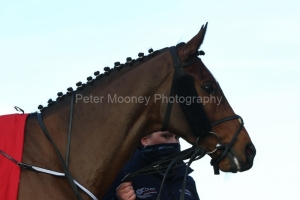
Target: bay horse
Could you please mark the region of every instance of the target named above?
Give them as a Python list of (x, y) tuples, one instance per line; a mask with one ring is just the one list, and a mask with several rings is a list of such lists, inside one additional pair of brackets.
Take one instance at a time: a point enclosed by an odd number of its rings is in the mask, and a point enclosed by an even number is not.
[[(181, 43), (171, 48), (166, 48), (152, 52), (145, 57), (141, 52), (138, 59), (133, 60), (129, 57), (124, 65), (116, 62), (114, 68), (106, 68), (103, 74), (95, 73), (96, 78), (89, 77), (86, 84), (77, 83), (74, 100), (74, 108), (71, 109), (72, 95), (63, 95), (56, 101), (49, 101), (49, 105), (42, 109), (41, 114), (44, 124), (61, 154), (65, 156), (67, 149), (70, 112), (73, 111), (72, 130), (68, 168), (74, 179), (86, 188), (100, 200), (113, 180), (137, 147), (142, 137), (153, 132), (161, 130), (163, 126), (173, 133), (181, 137), (191, 144), (197, 144), (205, 149), (213, 159), (213, 165), (225, 172), (240, 172), (248, 170), (252, 167), (255, 154), (255, 148), (239, 117), (230, 117), (236, 116), (225, 97), (217, 81), (206, 67), (198, 56), (198, 51), (203, 41), (207, 27), (207, 23), (188, 43)], [(44, 134), (38, 122), (36, 113), (31, 113), (26, 120), (24, 148), (22, 162), (59, 172), (64, 170), (56, 154), (55, 150)], [(18, 199), (76, 199), (71, 187), (66, 178), (60, 178), (42, 173), (36, 173), (22, 168), (19, 188)], [(186, 101), (190, 92), (197, 95), (190, 99), (200, 102), (192, 103), (197, 106), (189, 108), (187, 100), (181, 108), (180, 96)], [(185, 78), (176, 81), (173, 74), (178, 72), (184, 74)], [(175, 89), (174, 96), (169, 96), (175, 83), (179, 85)], [(85, 199), (90, 198), (87, 194), (79, 190), (81, 196)], [(206, 131), (214, 134), (205, 134), (198, 140), (200, 133)], [(210, 101), (204, 102), (205, 97)], [(223, 148), (218, 147), (221, 143)], [(168, 103), (172, 100), (173, 104)], [(198, 131), (199, 135), (194, 134)]]

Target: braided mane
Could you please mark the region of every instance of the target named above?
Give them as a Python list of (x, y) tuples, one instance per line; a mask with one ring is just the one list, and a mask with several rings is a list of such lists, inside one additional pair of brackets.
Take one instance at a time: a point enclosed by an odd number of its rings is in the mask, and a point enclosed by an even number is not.
[[(145, 56), (144, 53), (138, 53), (138, 58), (136, 59), (132, 59), (131, 57), (127, 57), (126, 59), (126, 63), (115, 62), (113, 67), (112, 68), (108, 67), (104, 67), (104, 71), (105, 72), (101, 73), (98, 71), (94, 72), (95, 78), (91, 76), (87, 77), (87, 81), (86, 83), (78, 82), (76, 84), (77, 87), (75, 91), (72, 87), (67, 88), (67, 92), (65, 94), (62, 92), (58, 92), (57, 95), (56, 101), (51, 99), (48, 100), (48, 107), (55, 104), (56, 102), (61, 101), (67, 96), (71, 96), (73, 92), (80, 91), (84, 89), (87, 85), (92, 85), (97, 81), (101, 80), (103, 77), (107, 77), (108, 76), (114, 72), (118, 72), (127, 67), (135, 66), (141, 64), (150, 59), (168, 50), (168, 48), (165, 48), (155, 51), (151, 48), (148, 50), (149, 54)], [(48, 108), (43, 106), (44, 105), (39, 105), (38, 108), (41, 112)]]

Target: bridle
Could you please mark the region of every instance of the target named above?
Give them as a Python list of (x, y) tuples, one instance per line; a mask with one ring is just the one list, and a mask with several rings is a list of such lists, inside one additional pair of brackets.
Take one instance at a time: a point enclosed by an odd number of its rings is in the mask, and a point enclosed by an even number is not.
[[(211, 165), (213, 166), (214, 170), (214, 174), (220, 174), (219, 169), (219, 164), (225, 157), (237, 140), (238, 135), (239, 135), (244, 124), (243, 119), (238, 115), (233, 115), (235, 116), (226, 117), (215, 122), (211, 124), (211, 126), (215, 126), (222, 123), (232, 120), (237, 119), (239, 120), (240, 124), (234, 135), (229, 144), (222, 144), (220, 143), (220, 139), (216, 133), (212, 132), (210, 132), (210, 133), (215, 135), (218, 139), (218, 144), (217, 142), (216, 148), (212, 153), (217, 150), (223, 150), (217, 158), (213, 158), (211, 161)], [(210, 152), (206, 153), (209, 154), (210, 154)]]
[[(143, 174), (148, 174), (157, 173), (162, 171), (166, 171), (166, 175), (170, 169), (178, 167), (173, 165), (180, 160), (189, 159), (187, 166), (186, 174), (183, 181), (183, 186), (182, 191), (185, 191), (185, 187), (186, 179), (188, 171), (188, 167), (192, 162), (201, 158), (207, 154), (211, 154), (219, 150), (223, 150), (218, 157), (211, 160), (211, 165), (213, 165), (215, 174), (219, 174), (219, 164), (229, 151), (236, 141), (238, 136), (240, 133), (244, 123), (241, 117), (237, 115), (233, 115), (235, 116), (226, 117), (210, 124), (213, 126), (235, 119), (239, 119), (240, 125), (237, 130), (232, 139), (228, 145), (222, 144), (220, 143), (220, 139), (216, 133), (212, 132), (203, 133), (198, 137), (194, 146), (175, 155), (168, 158), (168, 160), (161, 161), (136, 172), (128, 175), (122, 181), (126, 181), (135, 176)], [(85, 192), (94, 200), (98, 200), (91, 192), (75, 181), (70, 172), (68, 168), (69, 153), (71, 136), (72, 124), (72, 120), (74, 104), (74, 96), (75, 92), (73, 91), (69, 94), (71, 94), (71, 104), (67, 148), (66, 159), (65, 162), (49, 133), (43, 121), (41, 113), (37, 113), (37, 118), (40, 126), (43, 132), (54, 148), (63, 167), (65, 173), (57, 172), (17, 161), (13, 158), (4, 152), (0, 150), (0, 154), (1, 154), (22, 168), (27, 169), (34, 171), (39, 172), (50, 174), (56, 176), (65, 176), (68, 180), (77, 199), (77, 200), (81, 200), (83, 198), (80, 195), (77, 187), (81, 188)], [(187, 62), (181, 63), (177, 53), (177, 50), (175, 46), (169, 48), (173, 60), (173, 64), (174, 70), (173, 80), (170, 92), (170, 96), (175, 96), (174, 83), (175, 78), (183, 76), (185, 74), (183, 68), (191, 65), (197, 62), (199, 62), (200, 58)], [(207, 152), (203, 147), (199, 146), (199, 143), (203, 136), (209, 134), (215, 135), (218, 139), (218, 144), (216, 145), (216, 149), (211, 152)], [(167, 107), (163, 123), (162, 130), (167, 130), (171, 114), (172, 107), (173, 103), (169, 101)], [(168, 166), (164, 168), (160, 167), (160, 164), (165, 162), (170, 162)], [(184, 199), (184, 192), (182, 192), (180, 199)], [(161, 189), (165, 179), (166, 176), (164, 176), (161, 186)]]

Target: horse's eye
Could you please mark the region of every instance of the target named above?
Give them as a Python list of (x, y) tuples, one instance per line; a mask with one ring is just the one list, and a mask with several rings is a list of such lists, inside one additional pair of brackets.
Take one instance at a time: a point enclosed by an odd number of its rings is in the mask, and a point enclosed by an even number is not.
[(204, 84), (202, 87), (202, 88), (206, 93), (210, 94), (214, 93), (214, 89), (212, 85), (207, 83), (208, 84)]

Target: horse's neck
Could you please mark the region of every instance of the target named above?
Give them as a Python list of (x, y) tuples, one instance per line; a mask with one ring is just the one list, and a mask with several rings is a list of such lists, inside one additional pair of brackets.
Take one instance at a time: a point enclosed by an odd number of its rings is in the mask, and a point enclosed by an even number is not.
[[(104, 193), (114, 178), (133, 152), (142, 136), (154, 131), (158, 131), (161, 127), (161, 120), (156, 117), (161, 115), (160, 103), (155, 101), (154, 96), (157, 93), (168, 93), (170, 89), (172, 77), (172, 67), (157, 63), (165, 63), (166, 53), (164, 55), (160, 55), (137, 66), (132, 66), (133, 69), (125, 68), (124, 71), (118, 72), (106, 77), (81, 91), (76, 93), (74, 108), (70, 157), (70, 171), (84, 186), (101, 195)], [(58, 143), (59, 148), (64, 154), (66, 147), (66, 141), (68, 128), (69, 110), (69, 106), (61, 112), (57, 112), (50, 114), (44, 116), (44, 121), (50, 132)], [(131, 101), (121, 103), (123, 101)]]

